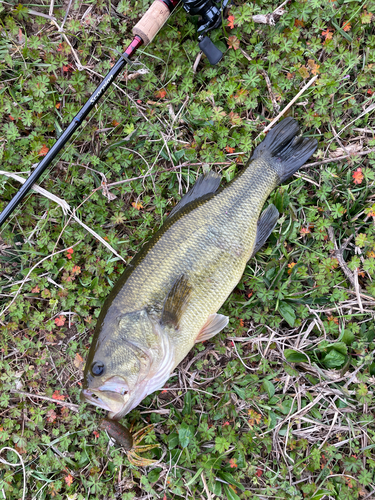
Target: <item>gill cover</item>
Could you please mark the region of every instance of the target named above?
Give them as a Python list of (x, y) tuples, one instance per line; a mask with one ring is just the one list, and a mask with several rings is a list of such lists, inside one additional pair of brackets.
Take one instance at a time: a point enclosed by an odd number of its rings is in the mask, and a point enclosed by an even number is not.
[[(84, 375), (84, 388), (82, 392), (82, 398), (92, 404), (110, 412), (110, 417), (118, 419), (129, 412), (136, 406), (149, 394), (160, 388), (168, 378), (173, 368), (173, 350), (164, 329), (158, 321), (154, 321), (146, 310), (143, 310), (127, 313), (117, 317), (115, 322), (112, 326), (112, 335), (101, 332), (102, 342), (96, 342), (94, 356), (89, 356), (88, 363)], [(110, 327), (105, 321), (103, 326)], [(97, 370), (98, 375), (94, 375)]]

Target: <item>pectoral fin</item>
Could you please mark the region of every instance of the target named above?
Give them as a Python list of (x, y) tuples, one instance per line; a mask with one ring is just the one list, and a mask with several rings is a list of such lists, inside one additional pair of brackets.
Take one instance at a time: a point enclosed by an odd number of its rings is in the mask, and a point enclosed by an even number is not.
[(271, 203), (263, 212), (258, 220), (256, 241), (254, 247), (253, 252), (250, 258), (252, 258), (265, 243), (268, 238), (272, 232), (276, 224), (279, 217), (279, 213), (275, 206)]
[(201, 342), (207, 340), (211, 338), (218, 333), (224, 328), (226, 327), (229, 321), (229, 317), (219, 314), (213, 314), (209, 316), (207, 321), (195, 340), (195, 343)]
[(192, 289), (189, 283), (186, 275), (181, 275), (174, 283), (166, 298), (163, 309), (161, 319), (161, 323), (164, 325), (170, 325), (178, 329), (179, 327), (180, 320), (188, 304)]

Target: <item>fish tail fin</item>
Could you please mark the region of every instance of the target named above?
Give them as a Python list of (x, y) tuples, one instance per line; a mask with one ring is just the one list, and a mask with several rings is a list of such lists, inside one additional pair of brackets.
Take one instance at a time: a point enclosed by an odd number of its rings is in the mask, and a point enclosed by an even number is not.
[(294, 119), (287, 117), (278, 124), (269, 132), (264, 140), (255, 149), (251, 159), (254, 160), (260, 157), (272, 158), (271, 164), (275, 169), (280, 179), (280, 182), (283, 182), (296, 172), (315, 151), (317, 147), (317, 139), (304, 138), (298, 135), (300, 131), (298, 124)]

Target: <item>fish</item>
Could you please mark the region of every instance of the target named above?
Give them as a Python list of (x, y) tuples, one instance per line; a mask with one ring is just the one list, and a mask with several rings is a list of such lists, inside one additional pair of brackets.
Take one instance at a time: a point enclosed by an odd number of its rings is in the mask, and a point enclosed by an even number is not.
[(108, 417), (117, 420), (132, 410), (148, 395), (162, 388), (177, 366), (197, 343), (210, 339), (227, 326), (229, 318), (217, 312), (240, 280), (248, 262), (264, 244), (276, 225), (280, 213), (272, 203), (262, 212), (262, 208), (270, 193), (299, 169), (318, 147), (316, 139), (302, 137), (297, 122), (289, 116), (269, 131), (265, 138), (255, 149), (244, 170), (225, 186), (219, 189), (221, 177), (213, 171), (199, 177), (191, 190), (187, 192), (173, 209), (162, 226), (131, 261), (109, 294), (99, 315), (85, 367), (81, 399), (107, 411)]

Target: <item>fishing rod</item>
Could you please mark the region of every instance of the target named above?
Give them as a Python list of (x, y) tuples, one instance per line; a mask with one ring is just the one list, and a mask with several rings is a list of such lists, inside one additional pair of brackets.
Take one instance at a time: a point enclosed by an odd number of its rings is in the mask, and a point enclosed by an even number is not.
[[(69, 140), (73, 134), (123, 69), (127, 63), (131, 64), (131, 58), (140, 46), (149, 44), (167, 20), (174, 9), (178, 4), (180, 0), (155, 0), (141, 19), (132, 30), (134, 38), (120, 58), (108, 73), (89, 99), (58, 139), (5, 208), (0, 214), (0, 226), (5, 222), (46, 169)], [(204, 52), (211, 64), (216, 65), (221, 59), (223, 54), (204, 33), (219, 26), (221, 22), (223, 9), (227, 6), (229, 0), (218, 1), (212, 0), (182, 0), (184, 9), (188, 13), (193, 16), (199, 16), (197, 32), (200, 49)]]

